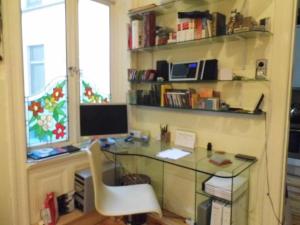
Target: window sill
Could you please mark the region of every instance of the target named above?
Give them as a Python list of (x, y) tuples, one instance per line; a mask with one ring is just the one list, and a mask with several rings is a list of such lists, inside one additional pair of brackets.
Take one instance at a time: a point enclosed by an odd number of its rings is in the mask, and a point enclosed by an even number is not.
[(39, 160), (35, 160), (27, 158), (26, 167), (27, 165), (27, 170), (29, 170), (53, 164), (58, 163), (65, 161), (70, 161), (68, 160), (84, 157), (86, 157), (86, 154), (84, 150), (80, 150), (80, 151), (73, 153), (68, 153), (56, 156), (43, 159)]

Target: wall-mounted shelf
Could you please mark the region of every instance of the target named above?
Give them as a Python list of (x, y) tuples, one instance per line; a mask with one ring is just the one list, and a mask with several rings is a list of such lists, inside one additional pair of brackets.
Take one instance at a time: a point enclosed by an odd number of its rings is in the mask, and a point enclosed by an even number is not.
[(189, 81), (159, 81), (141, 80), (129, 80), (130, 83), (135, 84), (164, 84), (181, 83), (214, 83), (223, 82), (227, 83), (234, 82), (267, 82), (270, 80), (264, 79), (242, 79), (240, 80), (207, 80)]
[(176, 107), (158, 106), (147, 105), (135, 104), (130, 104), (131, 106), (144, 107), (149, 107), (165, 109), (178, 110), (183, 110), (197, 112), (205, 112), (222, 113), (235, 114), (246, 115), (255, 116), (259, 116), (263, 115), (263, 117), (266, 113), (263, 111), (255, 112), (244, 110), (235, 110), (237, 111), (229, 110), (213, 110), (207, 109), (189, 108), (180, 108)]
[(219, 2), (221, 1), (219, 0), (196, 0), (198, 1), (192, 0), (172, 0), (165, 3), (159, 4), (150, 4), (140, 7), (129, 10), (128, 14), (130, 18), (147, 12), (155, 12), (156, 15), (162, 15), (166, 13), (166, 12), (177, 11), (176, 8), (177, 3), (183, 3), (188, 5), (188, 6), (196, 3), (196, 5), (197, 7), (214, 3)]
[(134, 52), (149, 51), (153, 51), (166, 49), (170, 49), (182, 47), (192, 47), (198, 45), (211, 44), (216, 43), (220, 43), (230, 41), (234, 41), (257, 38), (268, 37), (272, 36), (272, 33), (268, 31), (248, 31), (244, 32), (235, 33), (228, 35), (224, 35), (218, 36), (199, 39), (180, 42), (168, 43), (170, 44), (147, 47), (133, 49), (129, 49), (129, 51)]

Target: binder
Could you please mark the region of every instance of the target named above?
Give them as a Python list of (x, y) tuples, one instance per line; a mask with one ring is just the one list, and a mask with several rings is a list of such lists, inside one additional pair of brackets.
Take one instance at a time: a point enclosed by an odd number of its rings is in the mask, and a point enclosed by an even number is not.
[(231, 219), (231, 205), (226, 205), (223, 207), (222, 220), (222, 225), (230, 225)]
[(224, 203), (223, 203), (219, 201), (214, 200), (212, 204), (211, 218), (211, 222), (210, 225), (222, 225), (222, 218)]

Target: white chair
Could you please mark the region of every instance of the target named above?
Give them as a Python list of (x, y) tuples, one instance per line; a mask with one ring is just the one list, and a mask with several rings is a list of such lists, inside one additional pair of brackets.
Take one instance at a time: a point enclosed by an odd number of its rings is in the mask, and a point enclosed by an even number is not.
[(120, 216), (136, 214), (145, 213), (157, 213), (160, 217), (162, 214), (161, 209), (157, 200), (154, 192), (150, 184), (140, 184), (125, 186), (108, 186), (103, 183), (102, 178), (102, 164), (105, 158), (103, 153), (100, 149), (99, 141), (95, 141), (88, 147), (90, 148), (86, 149), (88, 154), (92, 176), (94, 190), (95, 206), (97, 211), (101, 214), (105, 216)]

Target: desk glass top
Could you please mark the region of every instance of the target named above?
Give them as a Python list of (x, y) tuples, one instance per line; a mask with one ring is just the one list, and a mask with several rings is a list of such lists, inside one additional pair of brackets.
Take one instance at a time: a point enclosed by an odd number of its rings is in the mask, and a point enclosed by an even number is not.
[[(221, 154), (213, 151), (211, 152), (203, 148), (196, 148), (188, 155), (182, 158), (175, 160), (164, 158), (157, 157), (157, 153), (171, 148), (175, 146), (163, 144), (158, 141), (151, 141), (148, 143), (143, 143), (138, 141), (130, 142), (124, 142), (123, 140), (117, 139), (115, 144), (103, 149), (105, 151), (113, 154), (117, 156), (119, 155), (122, 156), (130, 155), (150, 158), (177, 166), (203, 173), (210, 175), (216, 175), (216, 173), (222, 171), (229, 175), (223, 175), (219, 177), (233, 177), (237, 176), (256, 162), (238, 159), (234, 157), (234, 154), (227, 153)], [(230, 164), (219, 166), (214, 164), (209, 161), (211, 157), (217, 155), (222, 156), (226, 159), (228, 159), (232, 162)], [(184, 148), (178, 148), (184, 150)]]

